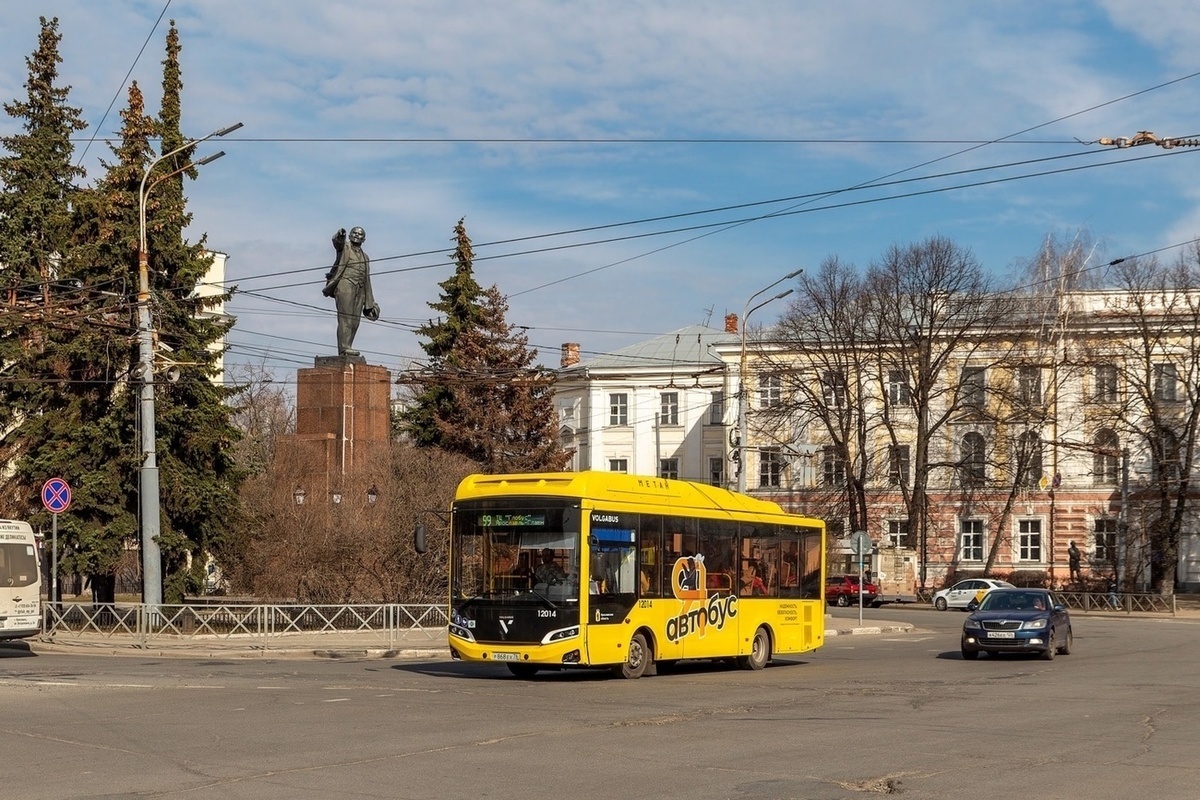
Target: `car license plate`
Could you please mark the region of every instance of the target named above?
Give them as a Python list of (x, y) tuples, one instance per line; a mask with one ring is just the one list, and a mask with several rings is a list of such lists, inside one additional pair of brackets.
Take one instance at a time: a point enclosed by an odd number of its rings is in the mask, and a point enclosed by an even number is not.
[(519, 660), (518, 653), (500, 652), (494, 652), (492, 658), (496, 661), (508, 661), (515, 662)]
[(1014, 639), (1015, 637), (1015, 633), (1010, 631), (992, 631), (987, 633), (989, 638)]

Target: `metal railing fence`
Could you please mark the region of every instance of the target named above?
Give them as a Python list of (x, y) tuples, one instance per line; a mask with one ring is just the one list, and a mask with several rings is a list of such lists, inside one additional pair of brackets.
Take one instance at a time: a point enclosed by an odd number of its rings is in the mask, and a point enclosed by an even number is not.
[(336, 605), (279, 605), (239, 604), (189, 605), (102, 604), (96, 605), (46, 603), (44, 607), (43, 636), (54, 640), (76, 638), (100, 639), (133, 638), (143, 648), (157, 641), (190, 639), (237, 640), (268, 649), (298, 635), (319, 635), (333, 644), (352, 634), (357, 643), (372, 643), (392, 649), (404, 641), (433, 641), (444, 635), (448, 621), (446, 606), (430, 604)]
[[(1105, 592), (1084, 592), (1060, 590), (1059, 594), (1064, 600), (1068, 608), (1086, 613), (1092, 612), (1125, 613), (1164, 613), (1174, 616), (1177, 612), (1176, 596), (1165, 596), (1153, 593), (1138, 593), (1128, 592), (1111, 595)], [(917, 590), (917, 602), (932, 603), (934, 589)]]
[(1175, 615), (1177, 609), (1174, 595), (1168, 596), (1151, 593), (1117, 593), (1060, 591), (1059, 595), (1064, 599), (1069, 609), (1086, 612), (1133, 613), (1163, 613)]

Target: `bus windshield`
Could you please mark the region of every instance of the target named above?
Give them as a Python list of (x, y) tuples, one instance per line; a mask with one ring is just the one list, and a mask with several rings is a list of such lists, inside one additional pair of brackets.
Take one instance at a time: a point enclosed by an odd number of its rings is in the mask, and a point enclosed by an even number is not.
[(512, 599), (521, 598), (558, 604), (578, 602), (580, 570), (578, 505), (570, 502), (544, 498), (532, 499), (505, 498), (494, 500), (461, 502), (454, 509), (451, 578), (452, 595), (456, 601), (478, 598)]

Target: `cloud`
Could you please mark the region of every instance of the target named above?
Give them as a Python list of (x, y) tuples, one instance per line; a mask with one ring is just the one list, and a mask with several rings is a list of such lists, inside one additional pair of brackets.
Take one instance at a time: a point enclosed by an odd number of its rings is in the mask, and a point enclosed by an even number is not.
[[(1112, 166), (879, 202), (880, 198), (1069, 166), (1065, 160), (868, 191), (842, 191), (889, 176), (892, 180), (1089, 151), (1075, 142), (1151, 129), (1163, 135), (1191, 135), (1198, 80), (1144, 91), (1192, 72), (1200, 13), (1183, 3), (1038, 4), (1015, 15), (1007, 5), (846, 1), (828, 4), (662, 0), (629, 3), (514, 0), (451, 6), (433, 0), (326, 2), (311, 0), (210, 0), (171, 7), (183, 43), (184, 125), (197, 137), (239, 119), (246, 126), (225, 141), (204, 143), (203, 152), (227, 151), (188, 187), (194, 237), (207, 231), (211, 245), (230, 254), (231, 278), (281, 302), (239, 296), (231, 305), (242, 329), (296, 338), (290, 349), (314, 355), (332, 348), (332, 312), (317, 289), (335, 228), (359, 223), (366, 227), (388, 325), (365, 325), (359, 335), (395, 364), (421, 353), (407, 325), (426, 318), (450, 269), (451, 227), (463, 215), (477, 244), (787, 197), (789, 203), (477, 249), (479, 280), (514, 295), (509, 320), (533, 327), (539, 344), (576, 340), (616, 347), (647, 331), (667, 331), (740, 308), (747, 296), (796, 266), (814, 266), (830, 254), (864, 266), (890, 246), (940, 232), (970, 247), (996, 271), (1030, 254), (1046, 234), (1087, 226), (1118, 253), (1176, 243), (1200, 222), (1187, 154), (1136, 162), (1145, 152), (1089, 153), (1090, 163), (1112, 159)], [(161, 7), (136, 0), (60, 0), (61, 78), (100, 136), (117, 129), (126, 73), (149, 35), (132, 73), (157, 109), (166, 20), (150, 35)], [(36, 46), (37, 11), (9, 2), (0, 13), (0, 98), (23, 95), (24, 57)], [(491, 256), (771, 213), (789, 213), (716, 232), (707, 229), (496, 259)], [(1023, 131), (1037, 144), (975, 145)], [(107, 148), (94, 143), (85, 162), (94, 178)], [(598, 139), (588, 143), (447, 140)], [(718, 144), (721, 139), (824, 140)], [(0, 115), (0, 136), (16, 132), (15, 122)], [(99, 122), (115, 93), (118, 106)]]

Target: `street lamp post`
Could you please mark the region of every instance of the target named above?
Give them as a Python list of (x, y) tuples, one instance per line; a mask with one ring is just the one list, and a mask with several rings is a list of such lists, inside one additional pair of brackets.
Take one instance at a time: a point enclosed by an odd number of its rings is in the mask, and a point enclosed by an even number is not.
[(746, 333), (748, 326), (748, 318), (753, 311), (792, 293), (792, 289), (785, 290), (750, 308), (750, 303), (758, 297), (786, 280), (794, 278), (802, 273), (804, 269), (796, 269), (750, 296), (746, 302), (740, 323), (741, 333), (741, 341), (739, 367), (738, 415), (739, 419), (739, 438), (737, 447), (738, 465), (737, 491), (744, 494), (747, 488), (747, 470), (746, 457), (749, 428), (748, 423), (748, 399), (746, 379), (747, 354), (746, 349)]
[(143, 577), (143, 602), (149, 605), (159, 605), (162, 601), (162, 577), (160, 549), (157, 541), (161, 528), (161, 510), (155, 434), (154, 337), (149, 304), (150, 297), (146, 213), (147, 197), (159, 183), (192, 167), (205, 165), (223, 156), (224, 151), (183, 166), (157, 178), (147, 186), (147, 180), (156, 166), (164, 160), (210, 138), (225, 135), (243, 126), (240, 122), (181, 146), (155, 159), (145, 170), (139, 188), (139, 251), (138, 255), (139, 285), (137, 304), (139, 341), (139, 369), (142, 382), (139, 411), (142, 463), (139, 474), (139, 495), (141, 522), (141, 542)]

